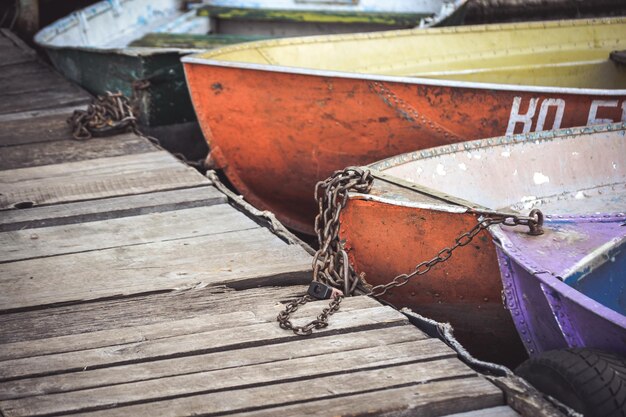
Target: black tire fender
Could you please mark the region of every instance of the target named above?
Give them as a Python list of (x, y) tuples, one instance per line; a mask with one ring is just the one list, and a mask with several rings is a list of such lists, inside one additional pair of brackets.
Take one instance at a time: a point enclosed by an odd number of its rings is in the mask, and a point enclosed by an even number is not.
[(626, 358), (592, 349), (564, 349), (545, 352), (524, 362), (514, 372), (525, 379), (538, 390), (555, 398), (587, 417), (626, 417)]

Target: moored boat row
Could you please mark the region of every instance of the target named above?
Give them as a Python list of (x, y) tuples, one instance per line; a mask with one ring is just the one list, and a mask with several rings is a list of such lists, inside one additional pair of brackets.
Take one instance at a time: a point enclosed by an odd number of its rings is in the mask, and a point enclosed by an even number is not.
[(361, 165), (386, 157), (418, 149), (481, 138), (623, 120), (626, 116), (626, 70), (609, 58), (612, 50), (626, 49), (626, 18), (472, 26), (264, 41), (228, 47), (183, 59), (193, 101), (200, 123), (211, 149), (211, 163), (224, 171), (236, 188), (255, 205), (273, 211), (282, 222), (302, 232), (311, 233), (316, 207), (311, 197), (316, 182), (326, 177), (334, 170), (350, 165)]
[(107, 91), (120, 91), (135, 101), (139, 120), (145, 127), (178, 124), (196, 120), (190, 101), (180, 60), (186, 54), (220, 46), (270, 37), (381, 30), (456, 23), (461, 22), (466, 0), (426, 0), (422, 1), (398, 0), (383, 2), (368, 0), (329, 3), (312, 0), (204, 0), (201, 5), (188, 7), (185, 0), (104, 0), (77, 11), (41, 30), (34, 39), (39, 46), (45, 49), (53, 64), (61, 73), (94, 94), (103, 94)]
[[(329, 15), (316, 0), (296, 2), (304, 7), (296, 10), (289, 0), (274, 0), (268, 13), (247, 9), (248, 2), (209, 1), (180, 17), (187, 29), (157, 26), (162, 10), (141, 24), (141, 13), (123, 24), (139, 21), (141, 38), (127, 31), (123, 37), (133, 56), (170, 54), (174, 63), (156, 65), (153, 76), (121, 76), (142, 105), (151, 106), (156, 102), (139, 92), (172, 84), (161, 81), (177, 72), (177, 88), (187, 91), (177, 66), (182, 55), (222, 43), (238, 43), (182, 58), (187, 84), (200, 125), (211, 150), (206, 164), (223, 171), (235, 188), (257, 207), (273, 211), (282, 222), (302, 233), (313, 233), (316, 205), (313, 197), (316, 183), (348, 165), (360, 165), (372, 183), (367, 192), (353, 190), (336, 200), (340, 210), (330, 215), (340, 223), (332, 244), (348, 254), (329, 263), (353, 274), (363, 289), (396, 282), (381, 298), (397, 307), (408, 307), (423, 315), (452, 323), (460, 340), (481, 358), (514, 364), (528, 354), (532, 361), (565, 349), (597, 349), (626, 363), (626, 280), (623, 250), (626, 239), (626, 37), (626, 17), (580, 20), (417, 29), (238, 42), (291, 33), (297, 22), (306, 22), (307, 31), (344, 32), (327, 26)], [(337, 2), (333, 7), (344, 24), (371, 29), (382, 24), (415, 26), (424, 13), (408, 15), (407, 2), (388, 2), (402, 7), (384, 18), (364, 1)], [(92, 14), (112, 24), (115, 13), (136, 3), (143, 13), (139, 0), (110, 2)], [(465, 2), (439, 2), (423, 2), (427, 13), (455, 16)], [(92, 33), (77, 14), (76, 35), (108, 37), (106, 31)], [(113, 83), (120, 65), (114, 64), (93, 79)], [(167, 98), (163, 113), (175, 118), (176, 101)], [(205, 33), (220, 28), (225, 34), (208, 39)], [(267, 24), (273, 17), (281, 21), (281, 29)], [(160, 121), (166, 117), (149, 111), (143, 113)], [(178, 2), (162, 0), (164, 10)], [(69, 60), (66, 67), (82, 67)], [(180, 47), (189, 40), (194, 48)]]

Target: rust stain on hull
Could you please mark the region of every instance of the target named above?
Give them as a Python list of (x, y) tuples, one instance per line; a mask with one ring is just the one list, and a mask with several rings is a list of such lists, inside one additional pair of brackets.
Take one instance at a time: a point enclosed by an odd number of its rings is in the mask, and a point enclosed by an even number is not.
[[(390, 290), (383, 298), (398, 308), (406, 307), (439, 321), (449, 322), (455, 327), (455, 334), (468, 349), (480, 358), (503, 362), (514, 365), (525, 357), (525, 352), (509, 313), (502, 304), (500, 279), (495, 247), (488, 233), (484, 230), (467, 246), (459, 248), (449, 260), (435, 267), (425, 275), (416, 277), (403, 287)], [(417, 264), (434, 256), (443, 248), (452, 246), (455, 238), (471, 229), (477, 222), (476, 215), (468, 213), (452, 213), (386, 204), (379, 202), (350, 198), (341, 216), (340, 238), (346, 240), (351, 262), (359, 273), (363, 272), (368, 283), (375, 285), (387, 283), (398, 275), (412, 271)]]
[[(218, 166), (225, 166), (225, 172), (236, 188), (255, 206), (275, 212), (280, 221), (302, 232), (311, 233), (316, 209), (313, 193), (316, 182), (327, 177), (335, 170), (351, 165), (365, 165), (390, 156), (406, 152), (468, 140), (533, 130), (586, 125), (591, 118), (621, 120), (624, 97), (551, 92), (492, 89), (396, 82), (381, 82), (360, 78), (334, 77), (267, 71), (242, 68), (200, 65), (186, 62), (185, 68), (196, 112), (210, 146), (220, 148), (221, 156), (213, 155)], [(614, 106), (601, 105), (591, 112), (594, 104), (610, 99), (616, 101)], [(217, 83), (221, 86), (218, 95), (209, 87)]]

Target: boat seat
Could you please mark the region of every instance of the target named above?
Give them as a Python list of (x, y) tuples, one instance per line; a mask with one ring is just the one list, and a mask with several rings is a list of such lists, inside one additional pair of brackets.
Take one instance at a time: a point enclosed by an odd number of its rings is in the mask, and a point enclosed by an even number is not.
[(208, 34), (204, 35), (200, 34), (168, 33), (159, 33), (149, 33), (142, 37), (131, 42), (129, 46), (140, 47), (171, 48), (194, 49), (211, 49), (232, 44), (267, 39), (265, 36), (254, 36), (226, 34)]

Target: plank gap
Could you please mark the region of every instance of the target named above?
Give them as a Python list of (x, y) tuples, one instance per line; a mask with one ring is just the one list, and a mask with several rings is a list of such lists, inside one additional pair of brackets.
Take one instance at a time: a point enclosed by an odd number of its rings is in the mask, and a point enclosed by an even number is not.
[[(285, 407), (324, 400), (330, 400), (391, 390), (420, 386), (427, 384), (464, 380), (477, 377), (471, 374), (469, 375), (458, 375), (454, 376), (429, 378), (414, 382), (409, 382), (389, 385), (385, 387), (366, 389), (344, 393), (332, 394), (317, 398), (301, 400), (289, 401), (267, 405), (253, 406), (242, 408), (209, 413), (193, 413), (194, 417), (212, 417), (237, 414), (265, 410), (280, 407)], [(59, 412), (36, 414), (39, 417), (56, 417), (60, 416), (86, 413), (120, 407), (128, 407), (137, 405), (148, 404), (156, 402), (189, 398), (202, 395), (233, 391), (232, 387), (230, 388), (202, 391), (191, 393), (181, 394), (174, 396), (164, 396), (157, 399), (150, 399), (131, 401), (124, 403), (116, 403), (114, 407), (107, 405), (87, 407), (77, 410), (72, 410)], [(276, 384), (299, 382), (322, 377), (330, 377), (387, 368), (360, 369), (355, 372), (347, 371), (315, 376), (301, 379), (297, 378), (280, 381), (276, 381)], [(266, 387), (275, 384), (251, 384), (248, 386), (238, 386), (237, 389), (250, 389)], [(411, 365), (416, 363), (403, 363), (396, 366)]]
[[(0, 382), (7, 382), (16, 381), (22, 379), (68, 374), (90, 370), (95, 370), (157, 361), (162, 360), (174, 359), (220, 352), (284, 343), (293, 340), (293, 335), (285, 331), (285, 335), (269, 339), (245, 341), (228, 344), (213, 348), (207, 348), (169, 354), (154, 355), (154, 356), (117, 361), (74, 368), (53, 371), (39, 372), (34, 372), (27, 375), (15, 376), (0, 378)], [(308, 339), (337, 335), (342, 335), (386, 328), (410, 325), (403, 321), (395, 321), (393, 322), (382, 322), (358, 325), (354, 327), (343, 328), (339, 329), (329, 329), (322, 332), (313, 333)], [(240, 330), (248, 327), (244, 326)], [(114, 345), (107, 347), (114, 347)], [(125, 344), (119, 346), (125, 346)]]
[[(158, 240), (125, 244), (108, 246), (104, 246), (92, 249), (79, 250), (61, 253), (36, 256), (20, 258), (18, 259), (0, 260), (0, 264), (4, 264), (19, 261), (27, 261), (31, 260), (52, 258), (62, 256), (79, 254), (122, 248), (127, 248), (154, 244), (159, 243), (175, 242), (192, 238), (198, 238), (219, 235), (223, 235), (240, 232), (243, 232), (260, 228), (260, 226), (252, 227), (234, 230), (221, 231), (210, 233), (195, 234), (192, 236), (185, 236), (173, 238)], [(0, 311), (1, 315), (3, 311)]]

